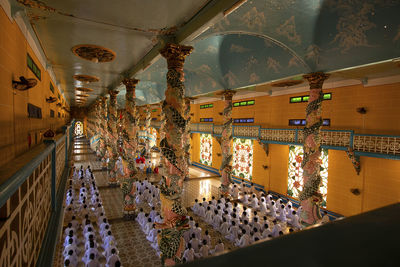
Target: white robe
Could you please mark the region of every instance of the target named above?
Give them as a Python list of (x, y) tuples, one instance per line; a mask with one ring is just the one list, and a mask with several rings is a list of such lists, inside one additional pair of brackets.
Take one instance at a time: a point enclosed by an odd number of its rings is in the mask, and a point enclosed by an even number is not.
[(184, 252), (183, 256), (186, 260), (188, 262), (195, 260), (194, 259), (195, 252), (193, 248), (189, 249), (186, 249)]

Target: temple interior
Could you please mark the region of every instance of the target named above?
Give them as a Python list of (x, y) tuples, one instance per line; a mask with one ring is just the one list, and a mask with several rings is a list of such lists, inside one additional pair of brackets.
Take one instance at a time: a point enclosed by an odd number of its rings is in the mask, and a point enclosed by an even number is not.
[(400, 234), (400, 0), (115, 0), (111, 1), (99, 0), (0, 0), (0, 266), (51, 266), (126, 267), (183, 265), (188, 266), (243, 266), (250, 265), (293, 266), (399, 266), (396, 245)]

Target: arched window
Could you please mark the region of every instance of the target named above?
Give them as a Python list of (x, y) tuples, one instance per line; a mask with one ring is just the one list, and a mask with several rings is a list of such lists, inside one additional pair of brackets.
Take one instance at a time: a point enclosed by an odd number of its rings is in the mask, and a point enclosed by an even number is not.
[(84, 135), (83, 134), (83, 123), (79, 121), (78, 120), (75, 124), (75, 128), (74, 132), (76, 136)]
[(210, 166), (212, 165), (212, 138), (211, 134), (200, 134), (200, 163), (205, 165)]
[[(303, 189), (303, 170), (301, 167), (301, 163), (303, 159), (303, 146), (289, 146), (289, 153), (288, 176), (288, 185), (287, 194), (294, 198), (298, 198), (300, 193)], [(322, 206), (325, 207), (326, 205), (327, 190), (328, 176), (328, 149), (322, 149), (320, 160), (321, 159), (320, 177), (321, 175), (322, 180), (319, 192), (322, 194), (323, 198)]]
[(253, 161), (253, 140), (247, 139), (233, 138), (233, 167), (232, 174), (243, 179), (250, 180), (252, 179)]

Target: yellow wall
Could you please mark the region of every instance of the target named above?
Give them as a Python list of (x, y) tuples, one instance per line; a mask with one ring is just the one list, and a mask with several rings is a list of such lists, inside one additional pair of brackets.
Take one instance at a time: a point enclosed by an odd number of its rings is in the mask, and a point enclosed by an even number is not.
[[(365, 157), (361, 157), (361, 173), (357, 175), (351, 162), (344, 151), (329, 150), (329, 167), (327, 209), (348, 216), (400, 201), (400, 161)], [(399, 121), (400, 105), (400, 83), (395, 84), (367, 87), (359, 85), (327, 89), (323, 92), (332, 92), (332, 100), (323, 101), (323, 118), (331, 118), (331, 126), (322, 129), (350, 129), (358, 133), (400, 135), (400, 125)], [(260, 125), (265, 128), (297, 128), (288, 125), (288, 119), (305, 119), (305, 110), (307, 103), (289, 104), (289, 97), (307, 95), (307, 92), (288, 95), (271, 97), (267, 96), (237, 100), (241, 101), (255, 99), (255, 106), (233, 108), (232, 118), (255, 118), (255, 124), (240, 124), (243, 125)], [(265, 190), (270, 190), (286, 195), (287, 185), (288, 157), (289, 150), (287, 145), (269, 145), (269, 156), (267, 156), (260, 145), (254, 140), (253, 177), (253, 182), (264, 186)], [(214, 118), (214, 124), (222, 124), (222, 119), (223, 101), (210, 102), (215, 107), (206, 109), (200, 109), (200, 105), (209, 103), (194, 104), (191, 106), (192, 122), (200, 122), (200, 118)], [(192, 160), (199, 163), (199, 134), (194, 134), (192, 142)], [(213, 143), (213, 160), (212, 167), (219, 169), (221, 158), (216, 155), (221, 152), (220, 147), (214, 138)], [(357, 107), (364, 107), (368, 110), (364, 116), (356, 112)], [(360, 189), (361, 195), (357, 196), (350, 192), (351, 189)], [(262, 165), (268, 166), (266, 171)]]
[[(69, 115), (62, 109), (56, 106), (57, 102), (50, 104), (46, 103), (45, 98), (52, 96), (57, 97), (58, 92), (53, 80), (55, 90), (55, 94), (51, 93), (50, 88), (50, 76), (40, 63), (38, 59), (26, 40), (15, 21), (10, 21), (4, 10), (0, 7), (0, 96), (0, 165), (4, 165), (12, 159), (28, 150), (28, 135), (31, 135), (32, 144), (31, 147), (35, 146), (35, 134), (39, 143), (41, 139), (39, 135), (49, 128), (55, 130), (64, 125), (67, 120)], [(12, 89), (12, 80), (18, 80), (19, 76), (23, 76), (27, 78), (36, 78), (34, 74), (27, 68), (27, 54), (28, 52), (36, 64), (41, 70), (41, 79), (35, 87), (26, 91), (19, 91)], [(27, 109), (28, 102), (42, 109), (42, 119), (28, 118)], [(50, 109), (55, 110), (55, 118), (50, 118)], [(60, 112), (60, 118), (58, 118), (58, 112)], [(67, 117), (63, 118), (64, 113)]]

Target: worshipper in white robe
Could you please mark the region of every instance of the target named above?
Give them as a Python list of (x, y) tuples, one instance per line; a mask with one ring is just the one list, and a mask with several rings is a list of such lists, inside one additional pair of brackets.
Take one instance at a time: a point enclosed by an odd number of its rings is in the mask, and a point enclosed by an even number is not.
[(242, 225), (241, 228), (246, 231), (246, 232), (249, 236), (251, 232), (251, 228), (247, 220), (244, 220)]
[(275, 224), (273, 228), (272, 233), (271, 233), (273, 237), (277, 237), (279, 236), (279, 232), (283, 231), (282, 230), (281, 226), (279, 225), (281, 224)]
[(232, 225), (232, 222), (235, 222), (236, 225), (239, 225), (240, 221), (239, 218), (238, 218), (236, 213), (232, 213), (231, 216), (230, 224)]
[(229, 229), (229, 234), (225, 236), (225, 238), (231, 241), (232, 242), (233, 242), (238, 238), (239, 228), (237, 224), (236, 225), (235, 221), (232, 221), (231, 224), (232, 224)]
[(237, 185), (233, 185), (233, 187), (231, 193), (233, 199), (238, 199), (239, 197), (239, 187), (238, 189)]
[(195, 223), (195, 227), (193, 228), (192, 233), (195, 234), (196, 238), (200, 240), (202, 231), (202, 229), (199, 225), (199, 223)]
[(212, 211), (210, 206), (208, 206), (207, 209), (207, 211), (205, 215), (205, 221), (207, 224), (211, 224), (212, 223), (213, 211)]
[(209, 234), (208, 230), (205, 230), (205, 233), (201, 236), (201, 240), (205, 240), (207, 241), (207, 245), (211, 245), (211, 236)]
[(82, 261), (86, 263), (87, 262), (89, 261), (89, 256), (92, 254), (94, 254), (95, 259), (99, 260), (100, 254), (96, 247), (95, 249), (94, 242), (93, 240), (90, 244), (89, 248), (87, 249), (86, 250), (84, 256), (82, 257)]
[(136, 196), (135, 201), (136, 204), (139, 205), (142, 203), (143, 203), (144, 199), (143, 194), (142, 196), (142, 192), (138, 192), (140, 193)]
[(195, 223), (196, 223), (191, 215), (189, 218), (189, 223), (188, 223), (190, 228), (194, 228), (195, 227)]
[(209, 249), (210, 250), (206, 240), (204, 240), (203, 239), (202, 244), (199, 250), (199, 253), (195, 255), (199, 258), (203, 258), (208, 257), (209, 253)]
[(258, 209), (259, 207), (258, 199), (256, 195), (254, 194), (253, 193), (250, 203), (250, 205), (252, 209)]
[(251, 241), (250, 243), (250, 237), (247, 233), (246, 235), (246, 230), (242, 229), (242, 235), (240, 239), (238, 240), (236, 240), (235, 245), (238, 247), (245, 247), (249, 245), (250, 245)]
[(100, 235), (103, 240), (106, 236), (108, 232), (109, 231), (111, 230), (111, 226), (107, 224), (104, 228), (103, 231), (100, 231)]
[(206, 214), (206, 210), (203, 205), (204, 204), (200, 203), (199, 206), (197, 215), (202, 218), (205, 218)]
[(149, 233), (153, 227), (153, 223), (151, 219), (152, 218), (148, 218), (147, 222), (144, 226), (143, 228), (143, 232), (146, 234), (144, 235), (148, 235)]
[(272, 201), (270, 206), (269, 213), (268, 211), (267, 215), (272, 217), (275, 218), (276, 218), (276, 208), (274, 204), (275, 204), (274, 201)]
[(186, 262), (189, 262), (194, 260), (195, 253), (194, 249), (193, 249), (191, 244), (190, 243), (187, 245), (187, 249), (186, 249), (183, 254), (183, 258), (187, 259), (186, 260)]
[(213, 255), (220, 253), (224, 251), (224, 244), (220, 238), (214, 249), (210, 250), (210, 254)]
[[(71, 256), (67, 255), (64, 259), (64, 267), (76, 267), (78, 264), (78, 260), (76, 256), (74, 255)], [(72, 250), (71, 251), (72, 253)]]
[(241, 200), (241, 202), (244, 204), (242, 205), (247, 205), (249, 204), (249, 200), (250, 196), (248, 192), (244, 192), (244, 194)]
[(157, 223), (161, 223), (159, 224), (163, 223), (163, 217), (159, 214), (157, 214), (156, 218), (155, 216), (155, 222)]
[(212, 225), (215, 230), (218, 230), (220, 227), (220, 225), (222, 221), (222, 216), (217, 212), (219, 211), (215, 211), (214, 214), (213, 218), (212, 219)]
[(194, 250), (196, 254), (197, 253), (199, 252), (199, 247), (200, 243), (199, 239), (196, 238), (195, 234), (192, 234), (191, 240), (189, 242)]
[(98, 260), (96, 259), (94, 254), (92, 254), (94, 253), (90, 254), (88, 259), (85, 263), (85, 267), (100, 267), (100, 264)]
[(279, 210), (281, 205), (284, 205), (284, 203), (282, 199), (280, 198), (279, 197), (275, 203), (276, 209)]
[(155, 194), (153, 194), (151, 200), (149, 201), (149, 205), (152, 207), (157, 207), (159, 202), (159, 201), (155, 196)]
[(219, 232), (224, 236), (228, 234), (229, 233), (228, 229), (229, 231), (229, 225), (225, 217), (224, 219), (223, 217), (222, 222), (222, 223), (219, 228)]
[(262, 238), (261, 233), (260, 235), (259, 228), (258, 230), (255, 226), (253, 229), (253, 234), (252, 238), (253, 238), (252, 242), (256, 242), (256, 239), (259, 240), (263, 239)]
[(198, 200), (199, 199), (195, 199), (195, 202), (191, 209), (192, 209), (192, 210), (194, 213), (195, 214), (199, 213), (198, 212), (199, 205)]
[(228, 212), (228, 211), (225, 210), (223, 215), (222, 216), (223, 219), (224, 217), (229, 225), (231, 221), (231, 216)]
[(107, 249), (107, 247), (111, 245), (115, 245), (116, 244), (115, 239), (112, 234), (111, 231), (108, 231), (107, 235), (104, 240), (103, 244), (103, 248), (106, 249)]
[[(157, 242), (157, 229), (155, 227), (157, 226), (154, 224), (153, 223), (152, 228), (148, 233), (146, 239), (152, 243), (155, 242)], [(188, 232), (190, 231), (186, 231), (185, 233)]]
[(281, 205), (281, 207), (279, 215), (277, 218), (279, 220), (283, 222), (286, 222), (287, 218), (286, 220), (286, 212), (284, 208), (284, 205)]
[(249, 218), (249, 214), (245, 211), (243, 211), (243, 212), (240, 219), (242, 221), (247, 220), (248, 222)]
[(269, 226), (266, 222), (264, 225), (264, 229), (262, 233), (262, 238), (265, 239), (270, 235), (272, 234), (269, 228)]
[(66, 236), (70, 233), (71, 229), (75, 235), (76, 231), (76, 228), (73, 227), (71, 222), (69, 223), (68, 223), (67, 227), (64, 232), (65, 236)]
[[(78, 242), (77, 238), (74, 234), (73, 236), (73, 232), (71, 230), (69, 234), (69, 235), (66, 236), (63, 244), (64, 247), (68, 246), (70, 243), (70, 239), (72, 239), (72, 244), (76, 245), (77, 246), (79, 245)], [(72, 235), (71, 233), (72, 232)]]
[(120, 261), (120, 259), (116, 252), (117, 252), (114, 248), (113, 250), (112, 248), (111, 253), (106, 259), (106, 262), (105, 267), (115, 267), (115, 263), (118, 261)]
[(119, 253), (119, 252), (115, 245), (112, 245), (110, 246), (105, 250), (104, 251), (102, 254), (106, 259), (112, 254), (111, 251), (113, 250), (117, 251), (114, 253), (118, 255)]
[(64, 257), (67, 256), (69, 251), (71, 250), (76, 254), (74, 255), (78, 255), (80, 252), (80, 251), (77, 246), (78, 245), (74, 244), (72, 239), (69, 239), (68, 244), (68, 245), (64, 247), (63, 255)]
[(258, 223), (259, 219), (258, 217), (253, 217), (253, 221), (252, 221), (251, 225), (253, 228), (257, 228), (259, 232), (260, 230), (261, 232), (261, 226), (259, 222)]
[(286, 204), (285, 209), (286, 213), (290, 213), (288, 212), (291, 211), (293, 207), (293, 205), (291, 201), (288, 201)]
[(260, 202), (259, 209), (260, 209), (260, 213), (262, 214), (266, 214), (267, 212), (267, 206), (265, 200), (265, 198), (262, 198)]
[(157, 210), (156, 212), (155, 207), (152, 207), (151, 212), (150, 210), (149, 216), (152, 220), (153, 222), (154, 220), (157, 215)]
[(218, 206), (217, 205), (217, 201), (215, 197), (216, 196), (212, 196), (212, 198), (211, 202), (214, 207)]
[(142, 221), (145, 215), (144, 210), (143, 212), (143, 208), (140, 208), (139, 212), (135, 220), (139, 223), (141, 221)]
[(244, 195), (246, 187), (244, 182), (241, 182), (240, 185), (240, 189), (241, 193), (243, 193)]
[(299, 229), (303, 228), (302, 227), (300, 223), (299, 217), (296, 212), (296, 211), (293, 210), (292, 213), (292, 218), (290, 222), (290, 224), (291, 224), (293, 228)]

